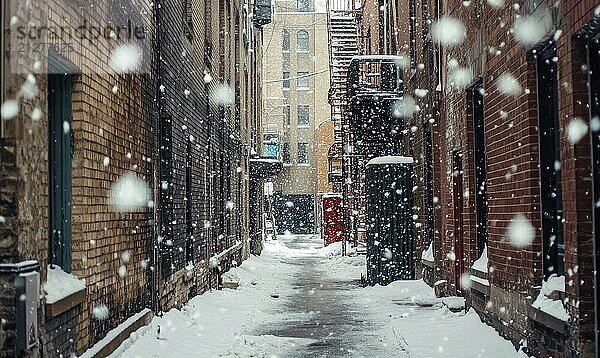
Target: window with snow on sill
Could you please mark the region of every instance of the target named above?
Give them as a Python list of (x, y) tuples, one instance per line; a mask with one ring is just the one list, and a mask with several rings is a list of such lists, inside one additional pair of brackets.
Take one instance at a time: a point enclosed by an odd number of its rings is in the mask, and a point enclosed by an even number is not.
[(540, 293), (536, 299), (532, 304), (532, 307), (555, 317), (566, 322), (569, 318), (569, 315), (562, 301), (559, 297), (555, 297), (556, 293), (565, 292), (565, 276), (557, 276), (554, 274), (549, 277), (547, 281), (543, 282)]
[(479, 259), (476, 260), (471, 267), (475, 272), (475, 273), (480, 272), (485, 274), (484, 277), (478, 277), (477, 274), (473, 275), (473, 274), (470, 275), (470, 279), (483, 285), (489, 286), (489, 280), (486, 278), (488, 273), (489, 273), (488, 264), (487, 245), (485, 245), (482, 253)]
[(72, 274), (67, 273), (58, 266), (54, 265), (55, 266), (48, 265), (47, 281), (42, 285), (46, 295), (46, 303), (49, 304), (55, 303), (73, 294), (85, 289), (85, 281), (79, 279)]
[(427, 249), (428, 250), (423, 251), (421, 256), (422, 260), (432, 262), (434, 261), (433, 249), (433, 245), (434, 244), (430, 243)]

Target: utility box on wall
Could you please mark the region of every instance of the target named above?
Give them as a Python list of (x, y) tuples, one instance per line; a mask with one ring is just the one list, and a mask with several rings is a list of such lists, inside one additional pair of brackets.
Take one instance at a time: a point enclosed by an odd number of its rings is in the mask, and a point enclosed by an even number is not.
[(16, 296), (17, 330), (17, 348), (24, 350), (28, 350), (38, 345), (38, 324), (37, 320), (39, 303), (39, 272), (34, 271), (19, 274), (15, 279)]
[(14, 295), (14, 307), (5, 307), (8, 312), (15, 312), (2, 318), (8, 321), (7, 326), (12, 326), (15, 330), (15, 339), (13, 347), (7, 347), (10, 351), (21, 352), (16, 354), (20, 357), (22, 352), (34, 349), (38, 346), (38, 316), (40, 288), (39, 265), (37, 261), (31, 260), (18, 263), (6, 263), (0, 264), (0, 281), (5, 292), (10, 295)]

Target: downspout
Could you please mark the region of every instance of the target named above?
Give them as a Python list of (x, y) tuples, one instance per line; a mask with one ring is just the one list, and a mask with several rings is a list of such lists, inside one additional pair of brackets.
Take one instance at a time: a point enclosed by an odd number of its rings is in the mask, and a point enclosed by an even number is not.
[[(150, 303), (152, 311), (162, 316), (162, 307), (159, 295), (161, 263), (160, 247), (158, 245), (158, 237), (160, 234), (160, 226), (162, 222), (161, 201), (161, 154), (159, 146), (158, 155), (158, 160), (154, 161), (155, 168), (153, 173), (154, 181), (153, 185), (155, 201), (153, 212), (153, 229), (152, 242), (150, 246), (152, 251), (152, 262), (154, 270), (151, 269), (149, 274), (151, 281), (149, 285), (150, 293)], [(153, 7), (155, 30), (155, 40), (156, 48), (154, 49), (155, 83), (154, 81), (157, 113), (155, 113), (155, 117), (154, 126), (157, 132), (157, 137), (155, 142), (159, 142), (162, 137), (162, 128), (161, 124), (163, 109), (163, 102), (162, 93), (160, 87), (162, 83), (161, 68), (161, 50), (162, 46), (161, 39), (161, 16), (159, 12), (161, 8), (161, 0), (155, 0)]]

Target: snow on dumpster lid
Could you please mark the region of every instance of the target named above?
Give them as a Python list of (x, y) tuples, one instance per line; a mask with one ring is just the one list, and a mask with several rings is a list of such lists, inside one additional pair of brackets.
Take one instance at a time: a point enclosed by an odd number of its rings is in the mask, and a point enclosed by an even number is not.
[(396, 156), (380, 156), (382, 157), (377, 157), (370, 160), (367, 164), (368, 165), (372, 165), (393, 164), (400, 164), (413, 163), (414, 161), (412, 157)]

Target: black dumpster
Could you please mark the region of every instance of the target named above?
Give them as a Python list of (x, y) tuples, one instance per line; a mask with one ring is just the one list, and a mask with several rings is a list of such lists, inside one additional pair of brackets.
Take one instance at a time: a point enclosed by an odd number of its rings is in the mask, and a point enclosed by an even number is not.
[(367, 280), (370, 285), (386, 285), (395, 280), (409, 280), (415, 278), (415, 257), (413, 239), (413, 218), (412, 173), (413, 161), (411, 157), (392, 156), (376, 157), (369, 161), (366, 168), (366, 204), (367, 226), (366, 236), (367, 240)]

